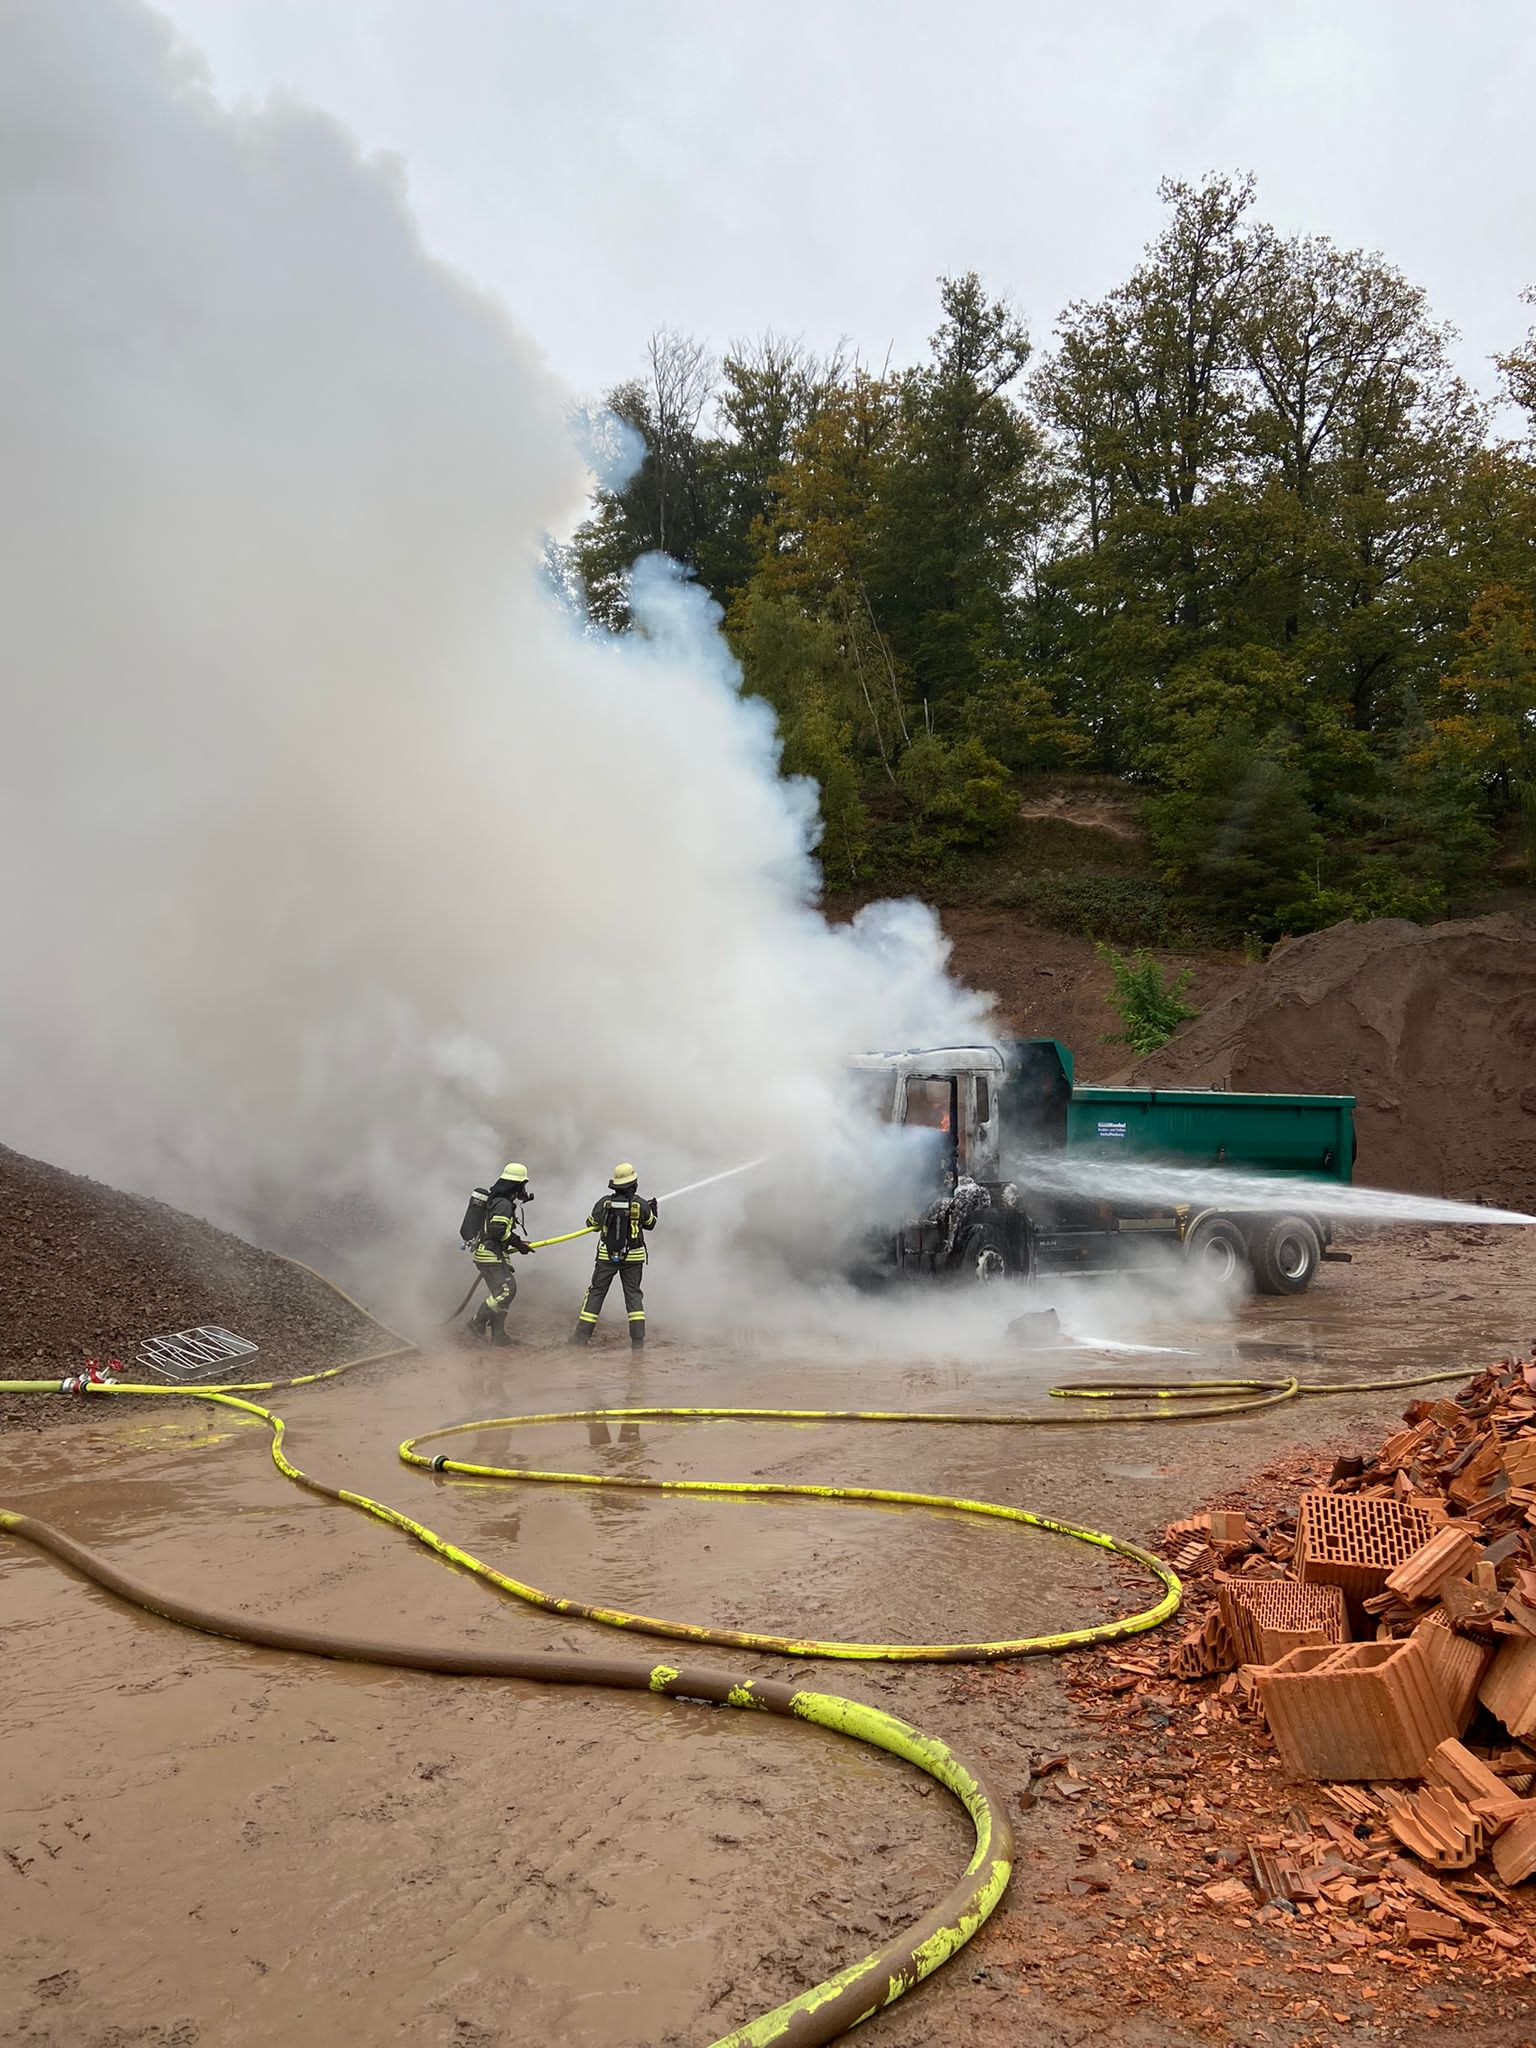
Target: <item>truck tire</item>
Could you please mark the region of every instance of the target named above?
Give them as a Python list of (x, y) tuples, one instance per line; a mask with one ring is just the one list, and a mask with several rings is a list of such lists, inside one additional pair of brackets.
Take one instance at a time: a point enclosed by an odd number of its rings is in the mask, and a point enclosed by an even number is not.
[(1293, 1214), (1260, 1219), (1251, 1235), (1249, 1252), (1258, 1291), (1272, 1295), (1295, 1295), (1307, 1290), (1317, 1271), (1322, 1249), (1317, 1229), (1309, 1220)]
[(967, 1279), (983, 1285), (1007, 1278), (1014, 1268), (1009, 1232), (1001, 1219), (984, 1215), (967, 1230), (957, 1250), (957, 1270)]
[(1229, 1218), (1216, 1212), (1206, 1212), (1195, 1218), (1184, 1238), (1185, 1259), (1220, 1283), (1240, 1282), (1246, 1285), (1249, 1277), (1249, 1248), (1238, 1225)]

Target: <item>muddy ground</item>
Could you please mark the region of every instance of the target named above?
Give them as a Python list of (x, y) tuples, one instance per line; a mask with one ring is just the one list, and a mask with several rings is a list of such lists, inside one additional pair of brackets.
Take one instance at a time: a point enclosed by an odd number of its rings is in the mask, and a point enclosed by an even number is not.
[[(945, 1889), (968, 1855), (968, 1827), (944, 1796), (904, 1766), (815, 1729), (659, 1700), (312, 1664), (178, 1631), (0, 1538), (6, 1768), (0, 1817), (0, 2039), (19, 2048), (201, 2048), (357, 2040), (430, 2048), (647, 2048), (707, 2042), (873, 1945)], [(906, 1640), (1032, 1632), (1121, 1611), (1140, 1591), (1095, 1552), (1048, 1537), (938, 1514), (847, 1504), (713, 1502), (425, 1479), (394, 1460), (402, 1436), (452, 1420), (603, 1402), (1012, 1407), (1036, 1402), (1056, 1377), (1143, 1369), (1144, 1354), (936, 1356), (917, 1364), (810, 1354), (741, 1332), (726, 1350), (667, 1342), (665, 1270), (651, 1286), (657, 1336), (637, 1373), (613, 1335), (587, 1355), (567, 1352), (549, 1327), (515, 1355), (448, 1350), (279, 1398), (298, 1462), (401, 1505), (480, 1555), (550, 1589), (728, 1625)], [(983, 1685), (967, 1668), (802, 1662), (711, 1650), (707, 1660), (873, 1699), (952, 1741), (1011, 1790), (1027, 1757), (1066, 1752), (1090, 1790), (1018, 1812), (1020, 1863), (1004, 1908), (954, 1966), (859, 2035), (875, 2048), (1100, 2042), (1119, 2048), (1358, 2039), (1503, 2044), (1532, 2040), (1531, 1994), (1455, 1972), (1386, 2000), (1367, 1972), (1318, 1980), (1295, 1936), (1255, 1931), (1237, 1968), (1212, 1973), (1183, 1934), (1156, 1936), (1169, 1885), (1205, 1876), (1210, 1833), (1174, 1822), (1136, 1871), (1126, 1844), (1105, 1892), (1082, 1895), (1079, 1842), (1092, 1836), (1104, 1731), (1067, 1692), (1065, 1660), (1032, 1660)], [(646, 1654), (651, 1642), (545, 1617), (439, 1564), (401, 1537), (284, 1484), (258, 1427), (213, 1409), (103, 1401), (81, 1422), (0, 1435), (3, 1503), (50, 1519), (165, 1587), (248, 1611), (409, 1639)], [(1148, 1539), (1172, 1517), (1308, 1446), (1374, 1445), (1404, 1403), (1398, 1395), (1304, 1402), (1217, 1424), (1030, 1431), (979, 1427), (646, 1425), (627, 1441), (566, 1424), (476, 1438), (487, 1461), (654, 1473), (830, 1479), (982, 1495)], [(1159, 1370), (1260, 1369), (1290, 1361), (1311, 1379), (1403, 1373), (1527, 1348), (1536, 1324), (1536, 1271), (1526, 1236), (1468, 1230), (1375, 1241), (1298, 1301), (1252, 1303), (1227, 1320), (1136, 1331), (1183, 1350)], [(1225, 1778), (1211, 1774), (1208, 1809), (1221, 1831)]]

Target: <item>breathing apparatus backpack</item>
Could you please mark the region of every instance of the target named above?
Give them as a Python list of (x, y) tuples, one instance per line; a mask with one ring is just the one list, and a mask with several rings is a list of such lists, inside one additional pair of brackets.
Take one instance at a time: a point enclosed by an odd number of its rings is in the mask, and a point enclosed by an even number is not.
[(490, 1197), (488, 1188), (475, 1188), (472, 1192), (459, 1229), (460, 1239), (467, 1246), (473, 1246), (479, 1242), (483, 1229)]
[(607, 1199), (602, 1226), (602, 1240), (611, 1262), (622, 1263), (627, 1254), (640, 1241), (639, 1222), (641, 1204), (637, 1196), (621, 1196), (614, 1194)]

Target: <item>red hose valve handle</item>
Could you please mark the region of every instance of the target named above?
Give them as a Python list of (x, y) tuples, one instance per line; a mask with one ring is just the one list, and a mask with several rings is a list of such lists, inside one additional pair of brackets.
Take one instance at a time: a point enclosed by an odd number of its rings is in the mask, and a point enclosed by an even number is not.
[(60, 1383), (60, 1391), (66, 1393), (83, 1393), (93, 1386), (110, 1386), (114, 1384), (113, 1375), (114, 1370), (121, 1370), (121, 1361), (113, 1358), (105, 1368), (96, 1358), (86, 1359), (80, 1372), (63, 1378)]

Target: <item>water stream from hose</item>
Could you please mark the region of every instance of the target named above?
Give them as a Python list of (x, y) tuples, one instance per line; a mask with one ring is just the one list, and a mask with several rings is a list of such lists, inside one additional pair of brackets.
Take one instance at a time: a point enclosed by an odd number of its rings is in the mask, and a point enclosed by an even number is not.
[(659, 1198), (660, 1200), (669, 1202), (722, 1181), (738, 1176), (764, 1164), (770, 1155), (763, 1155), (757, 1158), (698, 1180)]
[(1219, 1166), (1185, 1167), (1093, 1156), (1038, 1155), (1009, 1163), (1011, 1175), (1027, 1193), (1119, 1201), (1152, 1208), (1178, 1204), (1229, 1211), (1322, 1213), (1336, 1222), (1451, 1224), (1516, 1226), (1536, 1224), (1536, 1215), (1422, 1194), (1348, 1185), (1306, 1177), (1251, 1173)]

